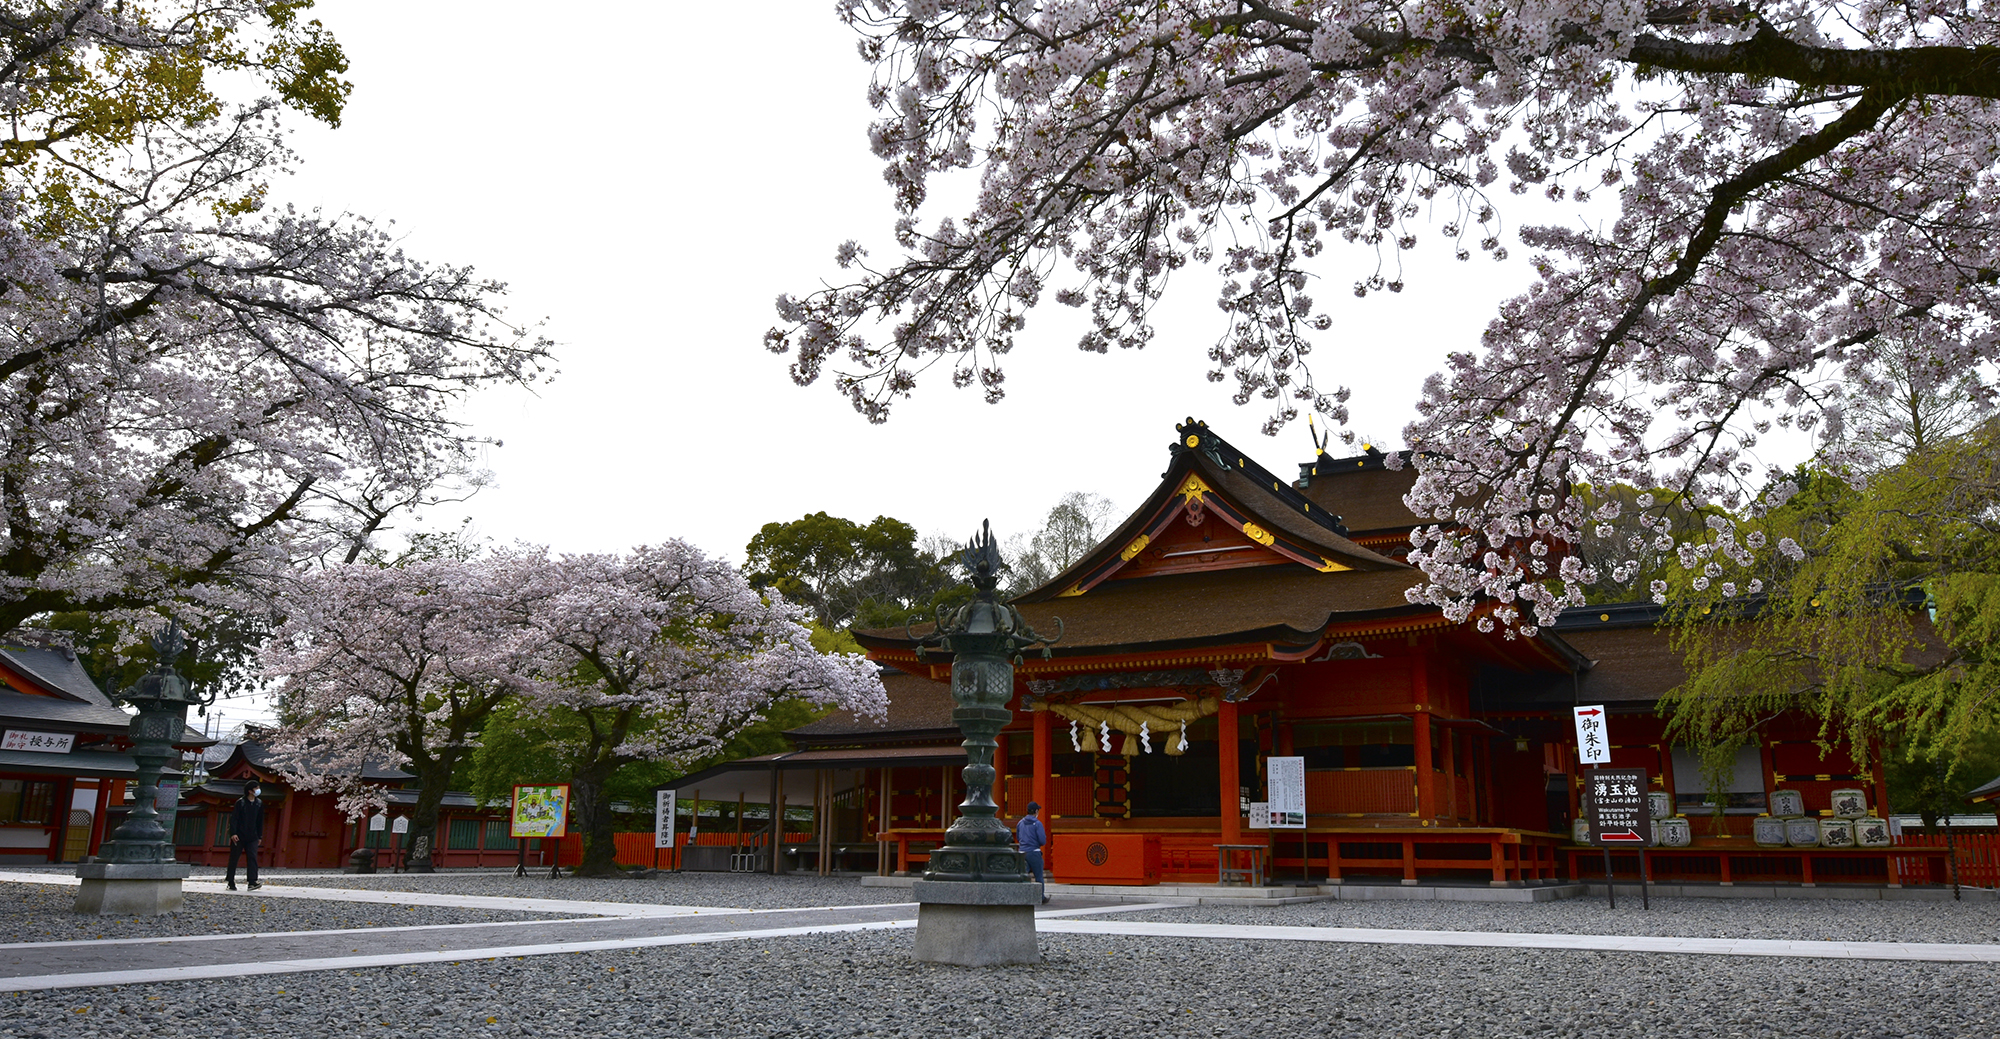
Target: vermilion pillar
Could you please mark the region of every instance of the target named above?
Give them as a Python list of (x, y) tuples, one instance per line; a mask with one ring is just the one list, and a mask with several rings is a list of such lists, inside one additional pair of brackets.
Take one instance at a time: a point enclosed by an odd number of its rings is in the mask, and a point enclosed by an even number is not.
[(1219, 707), (1217, 718), (1220, 770), (1220, 815), (1222, 843), (1241, 843), (1242, 816), (1240, 809), (1238, 707), (1237, 703), (1225, 701)]
[(1049, 800), (1049, 782), (1052, 770), (1052, 713), (1045, 708), (1032, 712), (1033, 751), (1031, 790), (1031, 799), (1041, 805), (1044, 821), (1054, 819)]
[(1412, 714), (1417, 813), (1423, 825), (1431, 825), (1438, 816), (1431, 734), (1429, 674), (1428, 659), (1421, 655), (1414, 658), (1412, 673), (1412, 696), (1417, 709)]

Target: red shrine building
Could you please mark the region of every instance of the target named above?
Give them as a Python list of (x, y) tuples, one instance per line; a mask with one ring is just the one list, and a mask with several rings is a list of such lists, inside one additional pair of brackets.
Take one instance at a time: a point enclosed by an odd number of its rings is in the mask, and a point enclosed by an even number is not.
[[(1843, 750), (1822, 751), (1810, 720), (1775, 718), (1739, 756), (1725, 791), (1707, 792), (1693, 752), (1667, 743), (1655, 702), (1684, 675), (1651, 603), (1577, 609), (1530, 639), (1482, 633), (1404, 597), (1421, 575), (1404, 561), (1417, 519), (1402, 502), (1416, 475), (1375, 450), (1343, 460), (1320, 455), (1283, 480), (1192, 419), (1180, 428), (1159, 486), (1106, 540), (1049, 582), (1012, 600), (1036, 632), (1062, 632), (1048, 659), (1032, 654), (1019, 664), (997, 798), (1010, 819), (1038, 801), (1052, 833), (1052, 879), (1088, 883), (1211, 882), (1236, 859), (1217, 845), (1256, 846), (1271, 877), (1329, 882), (1478, 882), (1513, 886), (1603, 875), (1601, 852), (1573, 840), (1586, 771), (1577, 764), (1573, 707), (1604, 704), (1614, 768), (1643, 768), (1656, 802), (1686, 816), (1686, 829), (1646, 854), (1653, 880), (1720, 883), (1929, 883), (1937, 865), (1915, 848), (1886, 849), (1886, 828), (1857, 847), (1854, 827), (1817, 845), (1773, 843), (1771, 822), (1879, 814), (1887, 793), (1879, 765), (1863, 770)], [(794, 733), (803, 750), (723, 766), (672, 784), (685, 797), (705, 785), (740, 804), (786, 768), (814, 769), (812, 805), (846, 810), (820, 816), (817, 850), (830, 856), (874, 840), (881, 872), (919, 869), (963, 796), (956, 768), (937, 757), (957, 739), (948, 731), (950, 655), (920, 649), (904, 630), (856, 631), (869, 656), (889, 668), (890, 720), (880, 725), (839, 714)], [(1271, 759), (1304, 759), (1304, 828), (1265, 828)], [(1637, 876), (1637, 851), (1615, 857), (1614, 870)]]

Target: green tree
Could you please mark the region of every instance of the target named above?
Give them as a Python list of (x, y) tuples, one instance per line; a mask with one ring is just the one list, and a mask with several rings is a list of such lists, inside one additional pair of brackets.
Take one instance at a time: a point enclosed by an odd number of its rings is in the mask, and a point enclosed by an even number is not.
[(920, 542), (912, 526), (883, 515), (864, 525), (820, 511), (786, 523), (766, 523), (747, 545), (747, 571), (754, 587), (772, 589), (809, 609), (826, 629), (890, 627), (931, 613), (938, 605), (955, 605), (965, 597), (951, 572), (949, 555)]

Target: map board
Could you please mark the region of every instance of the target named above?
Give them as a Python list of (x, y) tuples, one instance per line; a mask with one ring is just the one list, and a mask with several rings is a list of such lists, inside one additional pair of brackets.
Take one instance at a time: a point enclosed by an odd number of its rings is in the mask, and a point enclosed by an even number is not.
[(514, 794), (510, 817), (510, 836), (514, 838), (558, 838), (566, 836), (570, 787), (567, 783), (554, 785), (518, 785), (513, 788)]

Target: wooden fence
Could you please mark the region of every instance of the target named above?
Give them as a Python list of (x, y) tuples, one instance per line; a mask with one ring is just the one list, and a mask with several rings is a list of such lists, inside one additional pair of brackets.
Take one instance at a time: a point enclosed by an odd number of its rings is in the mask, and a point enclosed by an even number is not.
[[(1956, 850), (1957, 882), (1964, 886), (1989, 888), (2000, 887), (2000, 834), (1986, 833), (1958, 833), (1950, 836), (1949, 842)], [(1898, 844), (1923, 847), (1947, 847), (1947, 836), (1943, 834), (1906, 834), (1899, 837)], [(1918, 865), (1908, 860), (1900, 860), (1898, 870), (1906, 874), (1905, 883), (1950, 883), (1951, 876), (1906, 876)]]

